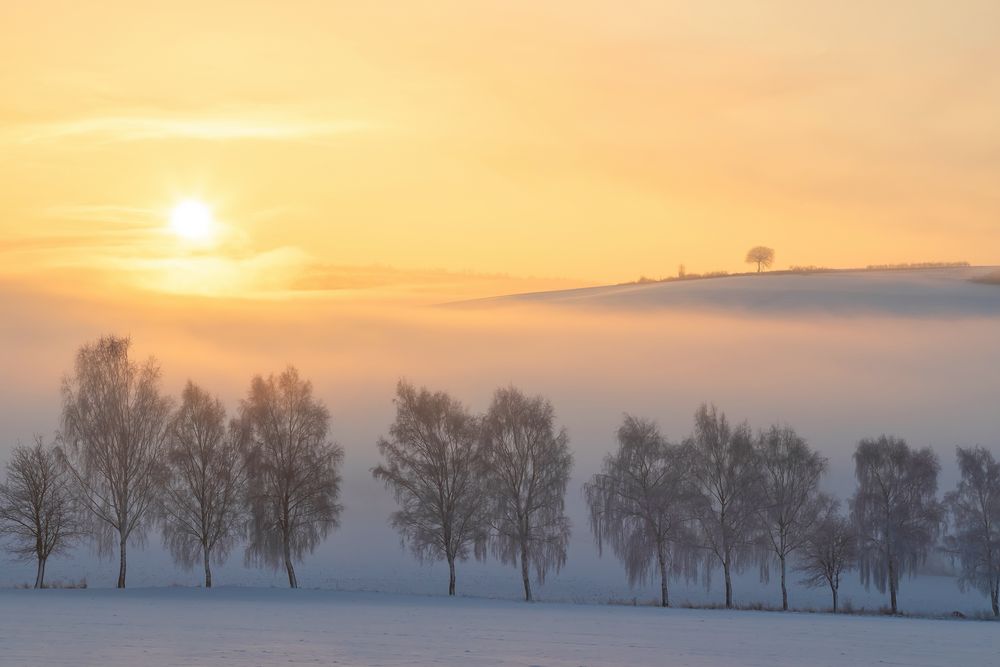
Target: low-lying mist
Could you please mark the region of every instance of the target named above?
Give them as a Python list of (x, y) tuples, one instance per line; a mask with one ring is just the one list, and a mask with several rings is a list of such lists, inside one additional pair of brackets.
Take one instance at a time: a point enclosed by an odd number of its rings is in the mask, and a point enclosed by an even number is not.
[[(343, 527), (303, 565), (303, 585), (437, 591), (442, 570), (415, 564), (386, 521), (394, 501), (369, 472), (377, 462), (376, 441), (394, 417), (393, 392), (398, 378), (449, 392), (475, 410), (485, 410), (496, 387), (510, 384), (549, 397), (569, 435), (576, 462), (567, 500), (574, 531), (566, 569), (540, 590), (574, 598), (577, 583), (559, 589), (560, 583), (598, 579), (599, 587), (579, 585), (579, 597), (628, 597), (623, 570), (609, 553), (599, 560), (589, 531), (580, 486), (614, 445), (614, 433), (625, 412), (656, 419), (667, 438), (678, 441), (690, 432), (695, 409), (703, 402), (714, 402), (734, 421), (748, 420), (755, 430), (776, 422), (789, 423), (830, 460), (823, 487), (845, 499), (853, 490), (852, 450), (861, 437), (892, 432), (917, 447), (931, 445), (942, 459), (941, 493), (955, 484), (954, 448), (958, 445), (1000, 446), (1000, 373), (1000, 316), (959, 319), (903, 317), (868, 313), (853, 317), (732, 313), (677, 309), (638, 312), (525, 305), (463, 309), (338, 303), (330, 300), (251, 302), (157, 298), (155, 303), (89, 300), (32, 293), (11, 288), (0, 294), (0, 345), (0, 461), (6, 461), (11, 447), (38, 432), (50, 438), (58, 427), (61, 377), (71, 369), (76, 348), (106, 332), (131, 335), (137, 356), (155, 355), (162, 365), (164, 390), (176, 396), (189, 377), (221, 397), (233, 412), (254, 374), (280, 371), (287, 363), (297, 366), (332, 412), (334, 438), (345, 447)], [(195, 584), (199, 577), (173, 568), (151, 532), (147, 549), (132, 556), (130, 580), (140, 585)], [(459, 592), (508, 595), (507, 589), (482, 582), (508, 581), (516, 596), (517, 574), (494, 565), (459, 567)], [(50, 564), (53, 579), (88, 577), (92, 586), (113, 582), (114, 564), (100, 564), (84, 551)], [(238, 553), (217, 574), (218, 583), (281, 583), (269, 573), (244, 569)], [(0, 583), (28, 580), (30, 568), (3, 564)]]

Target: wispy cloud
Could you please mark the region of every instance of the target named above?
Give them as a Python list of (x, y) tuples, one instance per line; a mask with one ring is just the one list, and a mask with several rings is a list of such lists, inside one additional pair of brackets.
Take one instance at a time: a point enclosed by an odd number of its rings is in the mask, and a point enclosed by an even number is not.
[(305, 140), (363, 131), (371, 127), (370, 123), (350, 119), (324, 120), (259, 116), (235, 116), (219, 115), (197, 116), (177, 116), (134, 114), (105, 115), (51, 122), (27, 124), (10, 127), (0, 135), (11, 141), (22, 143), (47, 143), (71, 140), (86, 140), (104, 143), (182, 139), (212, 141), (224, 141), (245, 139), (271, 141)]

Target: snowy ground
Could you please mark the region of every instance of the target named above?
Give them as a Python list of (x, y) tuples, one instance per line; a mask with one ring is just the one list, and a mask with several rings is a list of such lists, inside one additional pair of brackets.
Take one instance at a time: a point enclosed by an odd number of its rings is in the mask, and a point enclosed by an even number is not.
[(544, 603), (530, 604), (499, 600), (301, 590), (234, 588), (211, 589), (162, 588), (156, 589), (58, 591), (0, 590), (0, 664), (10, 667), (53, 665), (151, 666), (168, 665), (524, 665), (762, 665), (996, 665), (998, 626), (991, 622), (673, 609)]
[[(617, 285), (518, 294), (468, 302), (463, 305), (553, 304), (621, 309), (635, 311), (698, 309), (764, 315), (815, 315), (852, 316), (865, 315), (915, 317), (995, 317), (1000, 314), (1000, 289), (997, 285), (998, 266), (877, 271), (842, 271), (807, 274), (767, 274), (696, 280)], [(992, 283), (977, 282), (985, 278), (991, 279)]]

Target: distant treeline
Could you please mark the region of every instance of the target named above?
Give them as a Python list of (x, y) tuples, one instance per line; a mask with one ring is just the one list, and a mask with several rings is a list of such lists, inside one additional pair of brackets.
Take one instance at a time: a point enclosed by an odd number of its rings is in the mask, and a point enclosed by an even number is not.
[[(972, 266), (969, 262), (963, 261), (955, 262), (926, 262), (868, 265), (862, 268), (836, 268), (813, 265), (791, 265), (788, 269), (768, 271), (771, 275), (826, 273), (833, 272), (879, 271), (938, 268), (960, 268)], [(655, 278), (642, 275), (637, 280), (617, 284), (620, 286), (638, 284), (644, 284), (727, 277), (751, 276), (758, 275), (760, 271), (730, 273), (726, 271), (712, 271), (704, 273), (687, 273), (682, 266), (677, 275)], [(988, 279), (974, 279), (979, 282), (993, 282)]]
[[(37, 562), (36, 587), (43, 587), (46, 561), (81, 539), (93, 540), (101, 554), (119, 556), (119, 587), (126, 586), (127, 548), (156, 528), (175, 561), (184, 568), (204, 567), (205, 587), (212, 586), (211, 563), (221, 563), (241, 543), (246, 564), (286, 569), (290, 587), (298, 587), (294, 566), (339, 526), (343, 449), (329, 441), (330, 416), (308, 382), (292, 366), (277, 375), (255, 376), (232, 419), (219, 399), (190, 381), (177, 402), (162, 393), (157, 362), (132, 360), (130, 339), (110, 336), (79, 348), (73, 372), (63, 381), (61, 426), (53, 445), (15, 446), (0, 493), (0, 526), (12, 555)], [(597, 549), (609, 548), (622, 562), (631, 584), (659, 581), (662, 606), (670, 606), (669, 582), (676, 577), (709, 581), (721, 568), (727, 608), (735, 604), (732, 575), (754, 565), (765, 583), (777, 570), (784, 609), (788, 608), (787, 574), (792, 569), (806, 585), (828, 587), (835, 612), (841, 578), (856, 569), (863, 583), (889, 595), (889, 611), (896, 613), (901, 577), (912, 574), (937, 549), (960, 564), (959, 587), (972, 587), (990, 597), (993, 614), (1000, 617), (1000, 465), (989, 450), (979, 447), (956, 449), (961, 482), (941, 499), (938, 495), (939, 460), (931, 448), (915, 449), (889, 434), (860, 440), (853, 455), (857, 487), (845, 506), (819, 489), (828, 462), (789, 426), (776, 424), (754, 432), (748, 423), (733, 424), (714, 405), (704, 404), (696, 411), (691, 435), (678, 443), (665, 440), (654, 421), (626, 414), (616, 434), (616, 445), (583, 487)], [(490, 555), (519, 569), (526, 601), (532, 599), (531, 584), (565, 565), (571, 526), (565, 512), (565, 497), (573, 462), (568, 436), (548, 399), (510, 387), (498, 388), (485, 414), (473, 413), (451, 395), (399, 381), (395, 395), (396, 417), (376, 445), (383, 461), (371, 473), (392, 492), (399, 506), (389, 519), (416, 557), (449, 563), (448, 594), (456, 594), (456, 563)]]

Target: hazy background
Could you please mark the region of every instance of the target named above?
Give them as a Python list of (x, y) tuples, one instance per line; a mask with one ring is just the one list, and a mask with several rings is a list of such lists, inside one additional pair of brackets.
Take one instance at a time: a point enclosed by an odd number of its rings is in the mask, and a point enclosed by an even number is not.
[[(614, 558), (596, 559), (579, 487), (597, 469), (624, 411), (655, 418), (673, 440), (687, 435), (697, 405), (708, 400), (756, 427), (787, 420), (831, 459), (826, 486), (844, 497), (852, 490), (851, 452), (858, 438), (890, 432), (936, 448), (943, 461), (942, 492), (953, 485), (955, 445), (1000, 446), (999, 310), (990, 303), (905, 312), (906, 295), (859, 308), (851, 290), (826, 292), (841, 305), (825, 314), (812, 293), (797, 294), (801, 309), (745, 309), (738, 294), (716, 292), (734, 308), (704, 309), (685, 296), (670, 307), (581, 310), (525, 305), (483, 310), (433, 308), (444, 301), (673, 275), (683, 263), (688, 271), (743, 270), (746, 249), (762, 243), (777, 249), (776, 268), (954, 260), (996, 264), (1000, 237), (1000, 124), (1000, 5), (995, 0), (812, 1), (693, 3), (685, 0), (352, 2), (329, 0), (170, 2), (41, 0), (0, 4), (0, 104), (0, 462), (15, 443), (58, 428), (60, 382), (80, 345), (106, 333), (131, 334), (139, 357), (154, 354), (162, 361), (164, 389), (175, 396), (191, 377), (235, 407), (253, 375), (297, 365), (332, 411), (334, 436), (345, 446), (344, 525), (300, 570), (303, 584), (438, 592), (442, 571), (413, 564), (386, 523), (393, 500), (370, 476), (377, 438), (393, 419), (393, 389), (399, 377), (451, 392), (476, 410), (485, 409), (496, 386), (509, 383), (548, 396), (571, 437), (576, 463), (568, 501), (575, 528), (567, 569), (539, 592), (542, 597), (599, 600), (630, 595)], [(195, 584), (198, 577), (172, 568), (153, 534), (148, 549), (130, 556), (129, 585)], [(459, 592), (518, 596), (515, 571), (493, 565), (460, 567)], [(170, 231), (170, 211), (186, 198), (202, 201), (215, 217), (210, 235), (199, 242)], [(111, 584), (114, 570), (84, 552), (49, 565), (50, 576)], [(243, 567), (236, 553), (217, 581), (281, 585), (281, 577)], [(31, 567), (1, 562), (0, 584), (29, 581)], [(678, 597), (705, 595), (691, 586)]]
[[(863, 312), (826, 316), (799, 312), (756, 316), (723, 310), (585, 310), (537, 305), (486, 308), (382, 307), (314, 300), (267, 302), (179, 299), (150, 306), (131, 301), (46, 295), (7, 285), (2, 291), (0, 342), (4, 350), (0, 375), (0, 460), (17, 440), (27, 442), (36, 431), (50, 437), (58, 426), (60, 377), (70, 369), (77, 346), (106, 332), (131, 334), (138, 357), (155, 354), (162, 364), (164, 389), (175, 396), (189, 377), (218, 393), (233, 411), (254, 374), (281, 370), (287, 362), (298, 366), (331, 410), (334, 438), (346, 448), (343, 527), (303, 564), (303, 585), (437, 593), (444, 590), (444, 570), (416, 565), (386, 521), (395, 503), (368, 471), (377, 461), (375, 442), (393, 419), (393, 388), (399, 377), (454, 393), (475, 410), (485, 410), (495, 387), (509, 383), (550, 397), (570, 436), (576, 462), (567, 500), (574, 527), (567, 568), (539, 591), (543, 598), (602, 600), (632, 596), (620, 566), (610, 553), (599, 560), (590, 534), (580, 487), (613, 445), (615, 430), (624, 411), (655, 418), (668, 438), (681, 439), (689, 433), (694, 410), (701, 401), (715, 401), (733, 421), (748, 419), (755, 428), (786, 420), (829, 458), (830, 469), (823, 486), (845, 499), (854, 489), (851, 455), (858, 438), (887, 432), (906, 438), (914, 447), (933, 446), (942, 460), (941, 493), (955, 485), (954, 446), (984, 444), (1000, 455), (1000, 417), (995, 404), (1000, 391), (1000, 319), (995, 312), (967, 318), (884, 316)], [(198, 574), (179, 571), (170, 564), (153, 532), (147, 549), (130, 556), (130, 585), (198, 584)], [(495, 564), (459, 567), (459, 593), (517, 597), (517, 573)], [(112, 585), (115, 563), (100, 563), (84, 551), (75, 559), (58, 558), (50, 566), (51, 579), (86, 577), (91, 585)], [(245, 569), (238, 552), (216, 575), (219, 584), (283, 585), (280, 573)], [(951, 579), (919, 587), (930, 606), (958, 595)], [(0, 565), (0, 582), (28, 581), (31, 565)], [(737, 587), (737, 599), (747, 599), (756, 588), (754, 573)], [(705, 597), (699, 585), (681, 586), (677, 599)], [(849, 589), (856, 601), (880, 600)], [(981, 600), (969, 593), (962, 603), (975, 607)], [(822, 591), (806, 599), (825, 604)]]

